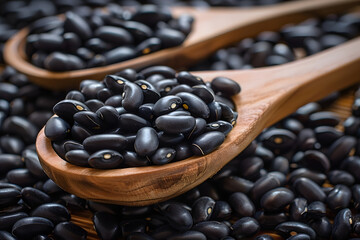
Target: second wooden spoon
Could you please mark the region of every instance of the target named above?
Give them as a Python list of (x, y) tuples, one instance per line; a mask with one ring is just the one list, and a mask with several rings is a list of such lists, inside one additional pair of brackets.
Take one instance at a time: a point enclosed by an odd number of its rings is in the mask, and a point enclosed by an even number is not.
[(237, 97), (233, 98), (239, 115), (237, 123), (219, 148), (210, 154), (200, 157), (195, 157), (161, 166), (154, 166), (122, 169), (102, 170), (75, 166), (66, 162), (58, 156), (52, 148), (50, 140), (46, 138), (42, 129), (37, 138), (36, 146), (42, 166), (47, 174), (52, 179), (63, 189), (80, 197), (96, 201), (126, 205), (145, 205), (167, 200), (191, 189), (215, 174), (227, 163), (241, 152), (262, 130), (291, 113), (304, 104), (319, 99), (336, 90), (342, 89), (360, 81), (360, 50), (360, 37), (342, 45), (294, 62), (274, 67), (242, 71), (200, 72), (193, 73), (208, 81), (217, 76), (224, 76), (234, 79), (242, 86), (242, 92)]
[(26, 60), (25, 47), (26, 39), (29, 30), (26, 28), (20, 31), (5, 44), (4, 55), (5, 61), (19, 71), (28, 76), (31, 81), (43, 87), (56, 90), (63, 89), (77, 88), (80, 81), (84, 79), (101, 79), (107, 74), (113, 73), (125, 68), (141, 68), (152, 65), (161, 65), (165, 64), (175, 68), (182, 68), (206, 57), (218, 49), (237, 42), (246, 37), (251, 37), (263, 31), (279, 30), (284, 24), (291, 23), (296, 23), (311, 17), (319, 17), (331, 13), (339, 13), (349, 8), (360, 4), (360, 0), (299, 0), (263, 7), (258, 7), (250, 9), (232, 8), (214, 8), (201, 10), (188, 7), (172, 8), (174, 15), (179, 15), (182, 13), (190, 13), (195, 19), (193, 30), (183, 45), (173, 48), (161, 50), (157, 52), (126, 61), (106, 66), (87, 69), (63, 72), (53, 72), (37, 67)]

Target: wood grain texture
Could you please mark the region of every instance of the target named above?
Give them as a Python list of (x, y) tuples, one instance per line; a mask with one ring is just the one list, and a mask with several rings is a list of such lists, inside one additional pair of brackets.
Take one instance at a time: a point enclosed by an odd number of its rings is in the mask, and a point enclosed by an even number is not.
[(195, 157), (161, 166), (153, 166), (133, 168), (104, 170), (74, 166), (61, 159), (53, 150), (50, 140), (45, 137), (43, 128), (39, 133), (36, 143), (37, 149), (42, 166), (49, 177), (65, 190), (80, 197), (101, 202), (125, 205), (146, 205), (172, 198), (200, 184), (217, 172), (228, 162), (240, 153), (262, 130), (291, 113), (301, 106), (309, 102), (317, 100), (336, 90), (344, 89), (360, 81), (359, 67), (360, 63), (360, 51), (353, 51), (360, 48), (360, 37), (339, 46), (300, 60), (279, 66), (248, 70), (233, 70), (213, 72), (194, 72), (194, 74), (203, 77), (205, 81), (209, 81), (216, 76), (225, 76), (235, 80), (242, 86), (242, 92), (233, 99), (239, 114), (238, 121), (223, 143), (216, 151), (201, 157)]
[(246, 37), (252, 37), (264, 30), (279, 30), (284, 24), (291, 23), (297, 23), (310, 17), (326, 15), (330, 13), (340, 13), (349, 8), (360, 4), (360, 0), (301, 0), (297, 1), (292, 1), (270, 6), (247, 9), (237, 8), (212, 8), (200, 10), (188, 7), (181, 7), (173, 8), (174, 15), (176, 16), (182, 13), (188, 13), (193, 15), (195, 19), (193, 30), (182, 46), (166, 49), (147, 55), (123, 62), (102, 67), (57, 73), (59, 72), (52, 72), (36, 67), (26, 60), (24, 48), (26, 39), (28, 32), (27, 28), (21, 30), (7, 42), (4, 51), (4, 58), (7, 63), (28, 76), (30, 80), (39, 85), (51, 89), (64, 89), (77, 88), (81, 80), (86, 79), (101, 79), (107, 74), (113, 73), (128, 67), (139, 69), (150, 65), (163, 64), (176, 68), (182, 68), (190, 65), (201, 59), (203, 59), (218, 49), (233, 44)]

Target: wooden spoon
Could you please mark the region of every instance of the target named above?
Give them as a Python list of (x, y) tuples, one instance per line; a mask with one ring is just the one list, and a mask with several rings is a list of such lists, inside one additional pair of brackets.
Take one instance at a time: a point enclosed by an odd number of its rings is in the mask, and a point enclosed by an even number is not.
[(4, 51), (4, 57), (7, 63), (26, 75), (35, 83), (46, 88), (59, 90), (64, 89), (77, 88), (80, 81), (84, 79), (101, 79), (107, 74), (113, 73), (125, 68), (134, 68), (138, 69), (150, 65), (165, 64), (175, 68), (184, 67), (206, 57), (220, 48), (239, 41), (244, 38), (254, 36), (262, 31), (280, 29), (284, 24), (291, 23), (297, 23), (310, 17), (323, 16), (330, 13), (339, 12), (360, 4), (360, 0), (303, 0), (299, 1), (293, 1), (271, 6), (248, 9), (238, 8), (222, 8), (196, 9), (187, 7), (181, 8), (173, 8), (174, 15), (179, 15), (182, 13), (188, 13), (194, 16), (195, 20), (193, 30), (183, 45), (176, 48), (166, 49), (130, 60), (102, 67), (64, 72), (52, 72), (39, 68), (27, 61), (25, 53), (25, 42), (29, 31), (27, 27), (20, 31), (12, 38), (7, 42)]
[(214, 72), (193, 72), (208, 81), (217, 76), (225, 76), (235, 80), (242, 86), (242, 92), (233, 99), (239, 114), (237, 123), (219, 148), (210, 154), (200, 157), (195, 157), (161, 166), (154, 166), (120, 169), (107, 170), (79, 167), (68, 163), (59, 157), (52, 148), (50, 140), (46, 138), (42, 129), (37, 137), (36, 146), (42, 166), (49, 177), (55, 181), (61, 188), (80, 197), (96, 201), (126, 205), (146, 205), (166, 200), (185, 192), (198, 185), (216, 173), (227, 163), (240, 153), (262, 130), (291, 113), (301, 106), (311, 101), (317, 100), (336, 90), (342, 89), (360, 81), (360, 50), (360, 37), (342, 45), (303, 59), (279, 66), (249, 70), (233, 70)]

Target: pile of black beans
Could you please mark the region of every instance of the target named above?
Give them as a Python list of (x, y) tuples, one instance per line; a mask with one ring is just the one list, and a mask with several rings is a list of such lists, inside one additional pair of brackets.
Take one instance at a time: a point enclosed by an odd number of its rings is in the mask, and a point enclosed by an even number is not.
[(314, 18), (308, 19), (298, 24), (289, 24), (285, 26), (278, 32), (267, 31), (261, 33), (254, 38), (245, 38), (234, 46), (224, 49), (220, 49), (207, 59), (192, 67), (191, 70), (214, 70), (237, 69), (248, 69), (260, 67), (279, 65), (296, 60), (299, 57), (309, 56), (326, 49), (340, 44), (359, 35), (360, 33), (360, 13), (351, 13), (340, 16), (334, 15), (329, 15), (323, 19), (319, 18)]
[(27, 38), (26, 51), (29, 60), (35, 65), (42, 68), (53, 71), (65, 71), (96, 67), (117, 63), (154, 52), (161, 49), (174, 47), (182, 44), (192, 29), (193, 17), (187, 14), (183, 14), (174, 19), (169, 8), (152, 5), (144, 5), (140, 6), (135, 9), (125, 9), (119, 5), (115, 4), (110, 4), (104, 9), (78, 8), (77, 10), (65, 12), (64, 20), (54, 16), (40, 19), (34, 22), (30, 27), (30, 33)]
[(107, 75), (101, 83), (95, 80), (86, 80), (80, 83), (80, 89), (70, 91), (65, 98), (54, 106), (53, 111), (57, 116), (52, 118), (46, 123), (45, 134), (53, 143), (54, 149), (62, 158), (75, 165), (104, 169), (141, 166), (152, 164), (161, 165), (174, 161), (182, 160), (193, 155), (206, 155), (222, 144), (226, 136), (232, 129), (238, 117), (230, 98), (241, 91), (239, 84), (232, 80), (224, 77), (217, 77), (207, 84), (199, 76), (195, 76), (186, 71), (176, 73), (174, 69), (164, 66), (153, 66), (137, 72), (131, 69), (126, 69), (115, 75)]
[(7, 67), (0, 77), (1, 100), (0, 123), (1, 128), (0, 157), (0, 239), (84, 239), (90, 234), (72, 221), (70, 211), (90, 209), (93, 213), (93, 224), (99, 239), (119, 239), (136, 240), (168, 239), (172, 240), (187, 239), (222, 239), (227, 240), (249, 238), (260, 240), (271, 240), (273, 236), (265, 233), (280, 235), (285, 239), (358, 239), (360, 235), (359, 225), (360, 187), (359, 127), (360, 123), (359, 104), (360, 90), (356, 93), (351, 116), (342, 123), (335, 113), (321, 110), (340, 95), (334, 94), (324, 100), (308, 104), (300, 108), (292, 115), (267, 129), (240, 154), (213, 177), (182, 195), (162, 203), (140, 207), (131, 207), (98, 203), (84, 200), (63, 191), (53, 181), (48, 179), (42, 170), (34, 146), (34, 134), (28, 129), (39, 129), (52, 114), (52, 106), (66, 94), (45, 91), (27, 81), (26, 77)]
[(102, 0), (33, 0), (22, 0), (10, 1), (4, 0), (0, 2), (0, 33), (1, 31), (0, 40), (0, 64), (4, 63), (3, 56), (3, 50), (5, 42), (18, 31), (18, 29), (28, 26), (32, 22), (44, 17), (53, 16), (76, 8), (83, 9), (87, 9), (97, 7), (103, 7), (110, 1)]
[(35, 147), (35, 140), (38, 132), (52, 115), (52, 108), (54, 104), (65, 96), (65, 93), (57, 92), (50, 92), (30, 83), (27, 78), (10, 67), (6, 67), (0, 76), (0, 239), (4, 240), (25, 239), (51, 239), (46, 236), (51, 233), (57, 239), (86, 239), (87, 232), (72, 222), (67, 205), (85, 205), (85, 201), (77, 198), (63, 191), (51, 180), (45, 174), (40, 164)]
[(188, 239), (204, 240), (209, 239), (243, 239), (272, 240), (274, 236), (289, 240), (312, 239), (354, 240), (360, 238), (360, 169), (359, 129), (360, 123), (358, 97), (353, 104), (353, 114), (342, 123), (338, 115), (322, 109), (337, 98), (339, 94), (333, 94), (318, 102), (312, 102), (300, 108), (290, 116), (265, 130), (240, 154), (214, 176), (181, 196), (159, 204), (141, 207), (130, 207), (87, 202), (94, 213), (93, 222), (98, 235), (102, 239), (116, 239), (120, 236), (128, 240), (142, 239), (146, 240), (161, 239), (177, 240)]

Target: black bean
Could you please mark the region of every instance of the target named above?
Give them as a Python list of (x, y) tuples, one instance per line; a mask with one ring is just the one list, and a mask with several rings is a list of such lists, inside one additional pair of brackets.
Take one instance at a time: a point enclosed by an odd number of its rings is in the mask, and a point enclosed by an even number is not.
[(2, 82), (0, 84), (0, 94), (2, 98), (3, 99), (9, 101), (10, 101), (17, 97), (18, 91), (18, 87), (10, 83)]
[(68, 12), (65, 14), (66, 16), (64, 23), (64, 28), (65, 32), (73, 32), (79, 36), (82, 40), (86, 40), (86, 39), (90, 38), (90, 37), (92, 33), (91, 29), (86, 21), (81, 17), (73, 12)]
[(300, 221), (304, 218), (303, 217), (307, 210), (307, 200), (304, 198), (299, 197), (297, 198), (296, 198), (291, 202), (289, 210), (289, 214), (290, 220), (295, 221)]
[(26, 168), (30, 171), (29, 172), (35, 176), (40, 179), (46, 179), (47, 177), (41, 165), (37, 154), (36, 151), (35, 151), (28, 149), (26, 150), (24, 150), (22, 154), (22, 158), (25, 163)]
[(328, 146), (329, 145), (338, 139), (343, 136), (343, 133), (336, 129), (337, 128), (326, 126), (320, 126), (316, 128), (315, 127), (314, 131), (316, 135), (316, 140), (317, 138), (318, 142), (324, 146)]
[(206, 221), (210, 219), (215, 205), (215, 201), (211, 198), (206, 196), (204, 196), (199, 198), (193, 203), (192, 208), (192, 212), (193, 220), (195, 224), (202, 221)]
[(240, 93), (241, 89), (239, 84), (233, 80), (225, 77), (215, 77), (211, 82), (211, 87), (214, 91), (216, 93), (220, 92), (222, 94), (229, 97), (237, 94)]
[[(193, 139), (203, 133), (206, 129), (207, 124), (205, 119), (201, 118), (195, 118), (195, 124), (194, 128), (191, 131), (184, 133), (186, 138), (189, 139)], [(168, 115), (174, 115), (172, 114), (176, 112), (173, 112)], [(178, 112), (180, 112), (179, 110)]]
[(124, 91), (123, 95), (122, 106), (128, 111), (136, 111), (143, 102), (143, 94), (141, 89), (137, 84), (129, 82), (127, 82), (124, 87)]
[(133, 48), (127, 47), (123, 46), (125, 47), (121, 47), (115, 48), (109, 51), (104, 54), (106, 64), (111, 64), (123, 61), (128, 60), (132, 58), (136, 57), (136, 52)]
[(51, 233), (54, 227), (53, 223), (49, 220), (45, 218), (39, 217), (27, 217), (19, 220), (13, 225), (12, 232), (13, 235), (20, 238), (25, 238), (33, 237), (40, 234), (47, 234)]
[(22, 187), (29, 186), (30, 186), (36, 183), (37, 182), (37, 178), (32, 175), (28, 169), (24, 168), (18, 168), (9, 171), (6, 176), (7, 180), (11, 183), (13, 183)]
[(6, 174), (8, 172), (13, 169), (20, 168), (24, 166), (24, 164), (22, 160), (21, 161), (21, 156), (13, 154), (0, 154), (0, 175)]
[(121, 114), (120, 117), (119, 121), (120, 129), (126, 132), (131, 133), (135, 133), (140, 129), (144, 127), (148, 127), (150, 126), (150, 122), (143, 118), (131, 113), (123, 113), (125, 114)]
[(84, 150), (79, 149), (77, 150), (71, 150), (66, 153), (65, 156), (66, 161), (67, 161), (72, 164), (79, 166), (89, 166), (88, 161), (88, 160), (90, 156), (88, 152)]
[(76, 240), (85, 240), (87, 237), (87, 233), (84, 229), (77, 225), (71, 222), (63, 222), (56, 225), (53, 233), (56, 239), (63, 240), (73, 239)]
[(213, 90), (205, 85), (194, 85), (196, 86), (192, 86), (192, 93), (199, 97), (200, 98), (207, 104), (209, 104), (215, 101), (215, 96)]
[(131, 34), (126, 30), (118, 27), (110, 26), (101, 26), (94, 32), (95, 36), (107, 42), (108, 42), (121, 45), (128, 45), (132, 43), (133, 41)]
[(146, 166), (150, 164), (150, 161), (145, 157), (140, 157), (136, 152), (128, 151), (124, 151), (123, 153), (122, 151), (123, 159), (124, 157), (123, 164), (126, 166), (131, 167)]
[(73, 121), (73, 115), (78, 112), (83, 111), (87, 111), (88, 109), (86, 105), (85, 104), (75, 100), (62, 100), (55, 105), (53, 109), (54, 113), (69, 123), (72, 123)]
[(356, 182), (359, 182), (360, 180), (360, 158), (357, 156), (351, 156), (353, 157), (349, 157), (345, 159), (344, 159), (341, 165), (341, 169), (342, 169), (348, 172), (355, 178)]
[(355, 180), (353, 176), (349, 173), (345, 171), (341, 170), (333, 170), (328, 173), (328, 178), (329, 182), (333, 185), (342, 184), (350, 187), (351, 186), (355, 183)]
[(230, 231), (229, 227), (225, 224), (221, 222), (213, 221), (202, 221), (204, 222), (200, 222), (194, 225), (193, 230), (195, 230), (201, 232), (210, 240), (221, 239), (224, 237), (229, 235)]
[(269, 191), (264, 194), (261, 198), (260, 203), (261, 207), (265, 209), (267, 211), (278, 211), (287, 206), (294, 198), (294, 193), (290, 190), (286, 188), (282, 187), (278, 188), (276, 188)]
[(311, 102), (299, 108), (294, 114), (295, 118), (296, 118), (303, 123), (307, 122), (309, 119), (311, 114), (316, 112), (320, 110), (321, 108), (320, 104), (319, 104), (315, 102)]
[(279, 181), (276, 177), (268, 175), (267, 175), (258, 179), (254, 184), (250, 191), (250, 196), (252, 200), (256, 203), (258, 203), (263, 195), (270, 190), (281, 186), (281, 185)]
[(311, 180), (310, 179), (301, 177), (296, 180), (293, 184), (294, 189), (298, 194), (306, 199), (310, 202), (317, 201), (325, 201), (326, 197), (325, 193), (323, 191), (316, 183)]
[(21, 193), (18, 189), (12, 188), (6, 188), (6, 187), (0, 189), (0, 206), (4, 206), (14, 204), (19, 201), (19, 200), (21, 197)]
[(307, 219), (318, 219), (324, 217), (326, 214), (326, 207), (325, 203), (318, 201), (316, 201), (309, 204), (308, 205), (304, 214)]
[(152, 240), (155, 238), (153, 238), (147, 234), (146, 233), (138, 232), (133, 232), (129, 234), (126, 239), (129, 240)]
[(123, 160), (123, 156), (119, 153), (113, 150), (108, 150), (104, 149), (106, 150), (101, 150), (96, 152), (91, 155), (90, 156), (88, 160), (89, 165), (94, 168), (103, 169), (115, 168), (119, 167)]
[(357, 141), (354, 137), (350, 136), (343, 136), (330, 145), (330, 146), (327, 152), (327, 155), (331, 163), (332, 167), (336, 167), (340, 165), (342, 160), (348, 156), (351, 155), (355, 152), (355, 148)]
[(143, 41), (136, 46), (136, 52), (140, 55), (144, 55), (160, 50), (162, 45), (161, 39), (160, 39), (156, 37), (152, 37)]
[(85, 102), (85, 98), (83, 94), (79, 91), (77, 90), (73, 90), (69, 92), (68, 92), (65, 98), (65, 99), (70, 100), (75, 100), (81, 102)]
[(22, 189), (21, 194), (23, 200), (26, 204), (32, 208), (34, 208), (42, 204), (47, 203), (51, 201), (51, 197), (47, 194), (37, 189), (30, 187), (26, 187)]
[(338, 184), (330, 191), (326, 199), (327, 206), (332, 210), (336, 210), (335, 211), (348, 207), (351, 199), (351, 191), (347, 186), (340, 184)]
[(209, 153), (213, 151), (221, 145), (225, 139), (225, 135), (221, 132), (217, 131), (213, 131), (211, 132), (207, 132), (202, 134), (195, 138), (193, 142), (192, 143), (192, 150), (194, 154), (199, 156), (208, 154)]
[(225, 121), (219, 120), (218, 121), (212, 122), (207, 124), (206, 129), (206, 131), (218, 131), (222, 132), (225, 136), (231, 131), (233, 127), (232, 124), (229, 123)]
[(104, 149), (108, 149), (120, 152), (121, 151), (125, 149), (127, 145), (128, 140), (124, 136), (116, 134), (99, 134), (88, 137), (82, 142), (85, 149), (85, 150), (91, 153)]
[[(71, 138), (78, 142), (83, 142), (86, 138), (91, 136), (92, 135), (91, 131), (90, 131), (83, 127), (76, 124), (74, 124), (71, 129)], [(63, 148), (63, 145), (64, 141), (60, 141), (61, 144), (60, 144)], [(53, 148), (55, 143), (56, 142), (53, 142)], [(58, 150), (57, 153), (59, 154)], [(65, 156), (65, 153), (64, 154)]]
[(289, 170), (289, 162), (287, 158), (280, 156), (276, 156), (278, 157), (275, 157), (273, 161), (272, 160), (270, 167), (269, 165), (269, 170), (272, 171), (278, 171), (284, 174), (288, 174)]
[(326, 178), (326, 175), (321, 173), (309, 170), (305, 168), (299, 168), (289, 174), (289, 183), (293, 183), (294, 182), (298, 179), (303, 177), (311, 180), (316, 183), (316, 184), (321, 185), (325, 182)]
[(157, 101), (154, 106), (154, 115), (157, 116), (158, 116), (170, 113), (170, 112), (174, 111), (179, 108), (182, 103), (182, 99), (178, 96), (165, 96)]
[(352, 216), (350, 209), (346, 208), (341, 210), (340, 210), (335, 217), (334, 221), (331, 235), (332, 237), (332, 239), (337, 240), (348, 239), (349, 236), (351, 232)]
[(176, 151), (172, 148), (168, 148), (164, 147), (166, 148), (158, 148), (155, 153), (151, 156), (151, 162), (156, 165), (162, 165), (170, 162), (174, 159), (176, 155)]
[(77, 34), (70, 32), (63, 34), (63, 43), (65, 47), (64, 48), (71, 52), (76, 52), (81, 46), (81, 41), (80, 37)]
[(102, 121), (106, 127), (111, 129), (117, 127), (119, 119), (119, 114), (114, 107), (110, 106), (103, 106), (96, 111), (96, 113), (98, 116)]
[(244, 194), (240, 192), (236, 192), (236, 193), (231, 194), (228, 201), (231, 207), (238, 215), (243, 216), (253, 216), (255, 212), (255, 207), (251, 200)]
[(274, 150), (278, 149), (282, 150), (291, 148), (295, 143), (296, 139), (296, 135), (289, 131), (284, 129), (274, 129), (267, 131), (261, 135), (261, 139), (264, 146)]
[(179, 31), (174, 29), (168, 28), (162, 28), (155, 32), (155, 36), (161, 40), (161, 44), (163, 48), (168, 48), (180, 45), (183, 43), (186, 37), (186, 35)]
[(254, 187), (254, 183), (252, 181), (236, 176), (232, 176), (234, 175), (230, 176), (224, 177), (219, 180), (219, 182), (224, 190), (230, 192), (241, 192), (246, 194), (250, 192), (250, 190)]
[(45, 181), (43, 185), (42, 190), (46, 193), (50, 195), (53, 194), (62, 193), (63, 191), (53, 180), (49, 179)]
[(106, 212), (96, 212), (93, 217), (93, 221), (95, 229), (98, 235), (101, 239), (108, 239), (106, 240), (118, 239), (118, 238), (120, 234), (120, 228), (116, 216)]
[(315, 219), (315, 220), (310, 222), (309, 224), (311, 227), (316, 233), (318, 238), (326, 239), (330, 239), (330, 237), (332, 229), (332, 225), (329, 220), (325, 217), (323, 217), (319, 219)]
[(143, 98), (143, 103), (153, 103), (157, 102), (160, 98), (161, 96), (157, 89), (150, 83), (148, 81), (144, 80), (138, 80), (134, 82), (138, 85), (139, 85), (143, 93), (144, 99)]
[(176, 146), (175, 151), (176, 149), (176, 155), (175, 159), (178, 160), (182, 160), (190, 157), (194, 155), (194, 153), (192, 151), (192, 146), (190, 144), (186, 143), (180, 143)]
[(198, 76), (196, 76), (186, 71), (182, 71), (177, 74), (176, 78), (180, 84), (184, 84), (188, 85), (192, 87), (197, 85), (201, 86), (205, 84), (202, 78)]
[(163, 76), (165, 78), (174, 78), (176, 74), (176, 71), (173, 69), (169, 67), (165, 66), (151, 66), (153, 67), (149, 67), (142, 70), (139, 74), (144, 76), (146, 78), (150, 77), (152, 75), (159, 74)]
[(289, 237), (293, 234), (297, 234), (301, 233), (309, 235), (310, 239), (314, 239), (316, 238), (316, 234), (314, 230), (306, 224), (300, 222), (296, 222), (288, 221), (289, 222), (284, 222), (278, 225), (275, 229), (281, 236), (285, 237)]
[(18, 213), (13, 213), (5, 214), (0, 216), (0, 229), (3, 230), (11, 230), (12, 226), (19, 220), (23, 218), (28, 217), (28, 214), (24, 212), (16, 212)]
[(313, 150), (307, 150), (309, 151), (305, 151), (304, 154), (299, 163), (301, 165), (304, 167), (314, 171), (323, 172), (328, 172), (330, 168), (330, 164), (329, 160), (326, 156), (326, 155), (319, 151)]
[(260, 226), (256, 219), (255, 219), (251, 217), (243, 217), (236, 221), (231, 227), (232, 228), (231, 235), (238, 239), (238, 238), (242, 238), (252, 236), (258, 232), (260, 230)]
[(70, 131), (70, 126), (66, 121), (59, 117), (51, 117), (47, 122), (45, 126), (45, 133), (46, 137), (53, 141), (62, 140), (66, 139)]
[(89, 99), (91, 100), (87, 100), (85, 103), (88, 107), (90, 111), (95, 112), (102, 107), (106, 105), (101, 101), (97, 99)]
[(239, 168), (239, 174), (240, 176), (250, 180), (253, 181), (254, 181), (261, 177), (261, 169), (263, 169), (264, 165), (264, 164), (261, 158), (254, 156), (255, 157), (250, 157), (243, 159), (245, 160), (240, 161)]
[(61, 222), (69, 221), (70, 219), (70, 214), (66, 207), (62, 205), (55, 203), (46, 203), (39, 206), (32, 211), (31, 214), (32, 217), (42, 217), (48, 219), (54, 223), (55, 225)]
[(180, 205), (176, 204), (169, 204), (165, 209), (163, 213), (165, 216), (170, 225), (175, 229), (179, 230), (180, 231), (186, 231), (190, 229), (193, 225), (193, 220), (190, 212), (186, 209)]
[(195, 125), (196, 122), (194, 117), (190, 116), (179, 116), (163, 115), (158, 117), (155, 121), (155, 125), (158, 129), (170, 134), (175, 134), (187, 132), (193, 129)]
[(149, 156), (153, 154), (157, 149), (159, 145), (159, 142), (158, 137), (156, 132), (153, 128), (149, 127), (143, 127), (137, 132), (136, 139), (134, 145), (135, 150), (138, 155), (143, 156)]
[(7, 133), (16, 135), (17, 136), (21, 137), (24, 141), (24, 142), (28, 144), (36, 142), (35, 141), (37, 136), (38, 130), (36, 126), (26, 119), (22, 117), (16, 116), (12, 116), (7, 118), (6, 118), (2, 126), (2, 130)]
[(210, 217), (211, 220), (221, 221), (223, 220), (227, 220), (231, 217), (232, 211), (232, 210), (229, 204), (225, 201), (216, 201), (212, 211), (212, 213)]
[(263, 211), (257, 211), (255, 214), (255, 219), (259, 222), (260, 226), (264, 229), (270, 230), (274, 229), (277, 225), (288, 220), (288, 219), (287, 215), (283, 212), (277, 213), (267, 213)]
[(186, 110), (193, 114), (192, 115), (196, 117), (200, 117), (205, 119), (209, 118), (210, 114), (210, 112), (209, 108), (203, 100), (197, 96), (191, 93), (183, 92), (179, 93), (175, 95), (179, 97), (182, 99), (182, 107)]
[(37, 38), (37, 39), (33, 44), (33, 45), (36, 49), (48, 52), (57, 51), (62, 51), (65, 46), (64, 45), (64, 41), (63, 37), (55, 34), (47, 33), (43, 33), (33, 36)]

